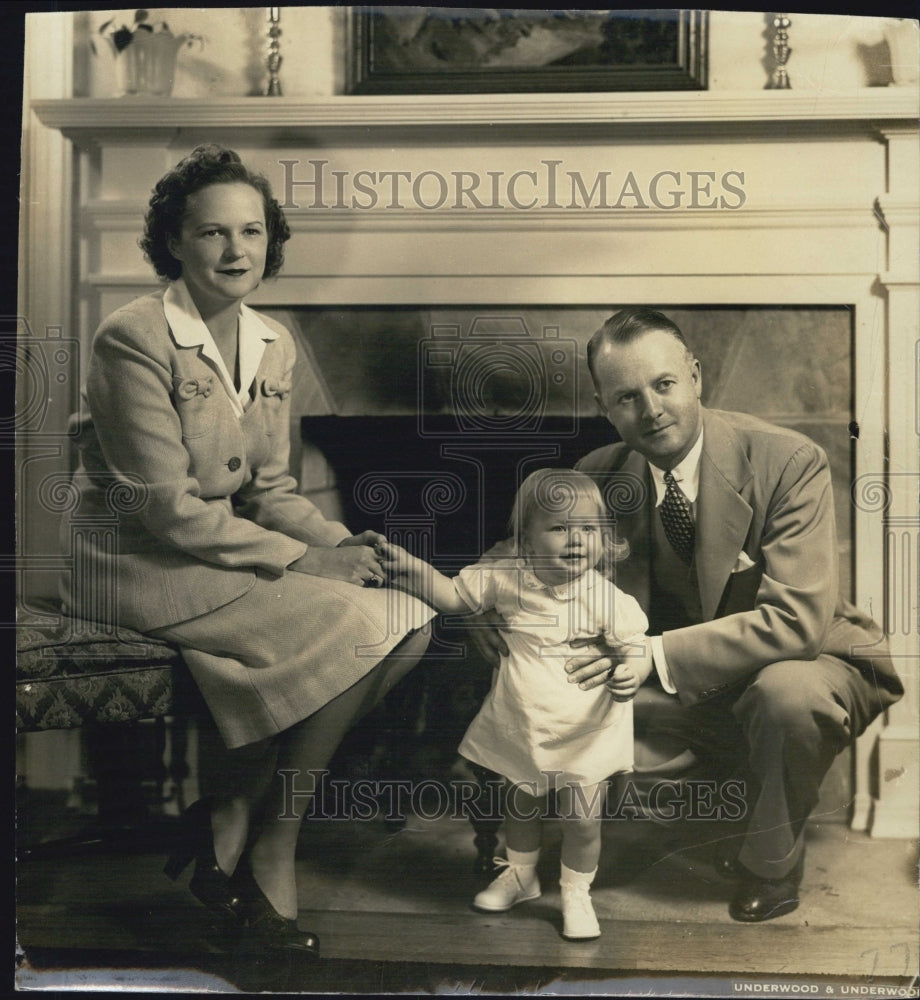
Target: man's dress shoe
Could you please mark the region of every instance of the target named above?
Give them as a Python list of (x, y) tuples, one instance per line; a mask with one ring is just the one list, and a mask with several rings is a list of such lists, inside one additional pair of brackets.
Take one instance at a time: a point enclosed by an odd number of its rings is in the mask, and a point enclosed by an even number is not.
[(799, 887), (802, 876), (802, 859), (793, 870), (782, 878), (772, 879), (760, 877), (748, 871), (739, 862), (735, 863), (741, 874), (738, 886), (729, 907), (729, 913), (733, 919), (743, 922), (761, 922), (787, 914), (795, 910), (799, 905)]

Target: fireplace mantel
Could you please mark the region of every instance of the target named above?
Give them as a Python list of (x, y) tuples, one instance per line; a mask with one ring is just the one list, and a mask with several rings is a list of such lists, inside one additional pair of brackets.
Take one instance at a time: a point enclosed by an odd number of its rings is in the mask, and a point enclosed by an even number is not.
[(640, 131), (703, 136), (736, 132), (776, 135), (789, 128), (834, 135), (899, 122), (916, 124), (920, 102), (917, 88), (889, 87), (814, 94), (785, 91), (710, 92), (705, 91), (566, 95), (547, 94), (446, 96), (438, 95), (338, 97), (319, 99), (248, 97), (197, 99), (118, 98), (114, 99), (53, 99), (33, 101), (33, 107), (43, 124), (58, 129), (79, 144), (95, 144), (106, 138), (176, 131), (265, 131), (330, 140), (351, 137), (365, 143), (384, 142), (412, 134), (429, 139), (447, 137), (459, 142), (491, 133), (504, 143), (512, 130), (515, 140), (546, 139), (548, 134), (565, 137), (624, 136)]

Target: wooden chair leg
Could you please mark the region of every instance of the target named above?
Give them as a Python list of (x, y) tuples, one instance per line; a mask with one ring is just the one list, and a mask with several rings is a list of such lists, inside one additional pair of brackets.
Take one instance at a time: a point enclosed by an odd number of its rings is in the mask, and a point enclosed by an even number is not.
[(170, 743), (169, 761), (167, 766), (168, 780), (166, 792), (163, 797), (164, 804), (174, 802), (176, 811), (181, 814), (187, 806), (184, 785), (191, 772), (188, 762), (189, 742), (189, 719), (184, 716), (174, 716), (167, 723)]
[(167, 849), (177, 831), (176, 818), (151, 815), (149, 805), (155, 802), (159, 807), (166, 768), (162, 758), (164, 733), (157, 724), (153, 728), (130, 722), (89, 725), (84, 728), (90, 773), (95, 781), (97, 798), (97, 814), (95, 820), (83, 831), (74, 835), (20, 846), (19, 860), (47, 859), (103, 849), (127, 850)]

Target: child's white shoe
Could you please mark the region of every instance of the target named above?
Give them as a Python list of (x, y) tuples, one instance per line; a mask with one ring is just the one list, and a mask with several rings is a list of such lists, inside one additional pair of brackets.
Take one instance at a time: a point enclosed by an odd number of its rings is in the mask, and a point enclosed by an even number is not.
[(589, 891), (595, 872), (587, 873), (576, 872), (563, 866), (560, 882), (563, 918), (563, 937), (572, 940), (594, 939), (600, 936), (601, 930), (594, 910)]
[(478, 909), (490, 912), (504, 912), (521, 902), (538, 898), (542, 893), (534, 865), (518, 865), (496, 857), (495, 864), (504, 866), (504, 870), (497, 876), (487, 888), (476, 895), (473, 905)]

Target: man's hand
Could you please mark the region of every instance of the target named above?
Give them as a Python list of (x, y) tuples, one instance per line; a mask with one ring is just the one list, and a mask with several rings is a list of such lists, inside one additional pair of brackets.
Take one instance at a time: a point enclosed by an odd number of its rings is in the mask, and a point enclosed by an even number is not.
[(494, 668), (498, 667), (501, 656), (507, 656), (509, 651), (501, 630), (508, 629), (505, 621), (499, 613), (492, 609), (481, 614), (472, 616), (464, 623), (471, 643), (487, 664)]
[(584, 690), (589, 690), (606, 683), (616, 699), (625, 701), (634, 696), (640, 685), (649, 675), (652, 669), (651, 644), (645, 636), (640, 636), (625, 642), (610, 642), (604, 634), (599, 636), (573, 640), (572, 645), (585, 647), (590, 650), (583, 656), (574, 657), (568, 661), (565, 668), (570, 683), (576, 683)]

